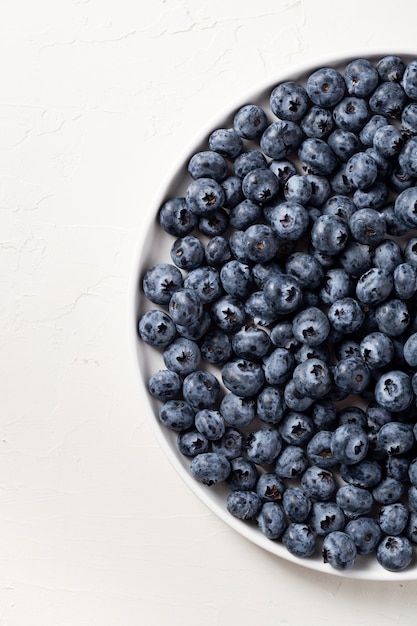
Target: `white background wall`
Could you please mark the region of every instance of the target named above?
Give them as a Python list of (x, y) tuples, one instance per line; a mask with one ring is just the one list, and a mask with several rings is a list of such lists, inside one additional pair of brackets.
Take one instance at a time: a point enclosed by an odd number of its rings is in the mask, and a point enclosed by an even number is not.
[(126, 330), (127, 287), (136, 241), (148, 207), (177, 153), (212, 115), (261, 81), (292, 64), (353, 49), (416, 50), (415, 5), (411, 0), (334, 2), (330, 0), (149, 0), (2, 0), (0, 8), (0, 626), (190, 626), (334, 624), (414, 625), (417, 606), (415, 582), (365, 583), (314, 573), (270, 556), (231, 531), (202, 505), (177, 476), (157, 445), (138, 396), (127, 347)]

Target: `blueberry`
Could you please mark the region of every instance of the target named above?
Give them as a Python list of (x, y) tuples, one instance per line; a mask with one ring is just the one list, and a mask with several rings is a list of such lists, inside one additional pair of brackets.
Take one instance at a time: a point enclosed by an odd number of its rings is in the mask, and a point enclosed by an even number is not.
[(314, 400), (313, 398), (310, 398), (299, 393), (295, 387), (294, 381), (291, 378), (286, 384), (284, 390), (284, 399), (286, 404), (289, 409), (296, 411), (305, 411), (313, 404)]
[(413, 60), (405, 67), (402, 79), (402, 85), (404, 90), (408, 97), (412, 100), (417, 100), (417, 60)]
[(338, 530), (327, 534), (323, 540), (322, 553), (324, 563), (328, 563), (337, 570), (343, 570), (350, 569), (355, 564), (357, 557), (357, 551), (356, 546), (352, 538), (345, 532)]
[(326, 339), (330, 330), (330, 323), (325, 313), (320, 309), (316, 307), (309, 307), (296, 314), (293, 320), (293, 332), (296, 339), (301, 343), (313, 346), (322, 344)]
[(346, 88), (343, 76), (333, 68), (324, 67), (317, 70), (310, 74), (307, 80), (306, 87), (306, 91), (309, 97), (314, 104), (325, 107), (334, 107), (343, 98)]
[(299, 203), (287, 200), (279, 203), (272, 208), (270, 217), (271, 225), (279, 237), (284, 240), (295, 241), (299, 240), (305, 233), (309, 224), (309, 218), (307, 210)]
[(377, 461), (373, 461), (365, 457), (363, 460), (353, 464), (342, 464), (340, 467), (340, 474), (342, 479), (347, 483), (356, 487), (366, 489), (370, 489), (376, 487), (376, 485), (380, 483), (382, 478), (382, 470), (380, 465)]
[(358, 518), (350, 520), (345, 527), (345, 531), (351, 538), (355, 544), (358, 554), (363, 555), (372, 553), (375, 550), (381, 539), (382, 534), (379, 526), (376, 520), (371, 517), (358, 517)]
[(383, 532), (388, 535), (394, 535), (394, 536), (402, 534), (407, 524), (408, 520), (409, 512), (405, 504), (400, 502), (393, 503), (382, 506), (378, 513), (378, 522), (382, 531)]
[(303, 448), (298, 446), (288, 445), (279, 453), (274, 465), (274, 471), (281, 479), (297, 478), (304, 472), (308, 465), (308, 460), (305, 452)]
[(349, 158), (346, 164), (346, 174), (349, 182), (353, 188), (364, 190), (369, 189), (375, 181), (377, 177), (378, 171), (376, 162), (370, 155), (365, 152), (358, 152)]
[(220, 271), (220, 281), (223, 288), (226, 293), (233, 297), (238, 298), (243, 300), (250, 292), (253, 284), (250, 267), (246, 264), (234, 259), (232, 259), (223, 265)]
[(326, 139), (332, 130), (333, 130), (334, 124), (332, 113), (329, 109), (315, 105), (313, 105), (306, 113), (303, 117), (300, 123), (300, 126), (307, 137), (312, 137), (320, 139)]
[(385, 367), (391, 362), (394, 356), (394, 347), (392, 341), (383, 333), (376, 331), (365, 336), (360, 343), (360, 353), (365, 363), (372, 369)]
[(403, 76), (405, 69), (405, 65), (400, 56), (392, 55), (390, 54), (383, 57), (377, 62), (376, 67), (381, 81), (400, 82)]
[(256, 517), (256, 522), (260, 531), (269, 539), (274, 540), (280, 538), (287, 526), (284, 514), (281, 505), (275, 502), (264, 502)]
[(300, 479), (300, 486), (306, 495), (313, 500), (324, 501), (330, 500), (336, 492), (336, 483), (334, 475), (330, 470), (312, 465), (305, 470)]
[(210, 441), (219, 439), (224, 435), (225, 429), (225, 422), (220, 412), (212, 409), (201, 409), (195, 415), (194, 427)]
[(220, 393), (220, 386), (218, 380), (211, 372), (203, 370), (196, 370), (186, 376), (183, 382), (183, 395), (185, 400), (192, 406), (197, 409), (211, 408), (215, 406), (218, 400)]
[(297, 121), (301, 119), (307, 110), (309, 105), (308, 95), (304, 87), (295, 81), (285, 81), (276, 86), (271, 92), (270, 97), (270, 104), (272, 112), (279, 118), (283, 120)]
[(155, 398), (162, 401), (176, 399), (180, 394), (183, 384), (182, 380), (178, 373), (164, 369), (163, 370), (159, 370), (152, 375), (148, 382), (148, 389), (151, 395)]
[(412, 510), (409, 514), (408, 522), (404, 530), (404, 534), (413, 544), (417, 543), (417, 512)]
[(404, 249), (404, 261), (417, 268), (417, 237), (413, 237), (409, 239)]
[(324, 274), (322, 267), (316, 259), (307, 253), (298, 251), (292, 254), (287, 258), (285, 266), (286, 273), (295, 277), (303, 288), (307, 288), (314, 289), (319, 286)]
[(359, 301), (367, 305), (375, 305), (384, 302), (389, 296), (393, 288), (393, 276), (384, 269), (377, 267), (372, 267), (359, 277), (356, 287), (356, 295)]
[(256, 492), (263, 502), (281, 502), (283, 494), (285, 490), (285, 486), (282, 480), (277, 475), (272, 472), (263, 472), (259, 477), (256, 486)]
[(398, 337), (408, 328), (410, 321), (410, 316), (407, 305), (405, 302), (397, 298), (393, 298), (382, 303), (376, 308), (375, 315), (377, 324), (380, 331), (386, 334), (390, 337)]
[(393, 478), (388, 476), (389, 477), (382, 478), (380, 482), (373, 488), (372, 493), (374, 500), (379, 503), (385, 505), (389, 504), (394, 503), (399, 500), (402, 496), (404, 492), (404, 485), (399, 481)]
[(403, 261), (401, 248), (398, 243), (390, 239), (385, 239), (375, 248), (373, 261), (375, 266), (385, 269), (388, 273), (393, 273), (398, 265), (400, 265)]
[(349, 423), (358, 425), (366, 430), (367, 426), (367, 420), (365, 411), (359, 407), (352, 405), (346, 405), (339, 409), (337, 416), (338, 418), (337, 422), (339, 426), (340, 425)]
[(271, 169), (264, 167), (253, 169), (244, 176), (242, 183), (242, 190), (245, 197), (250, 200), (261, 204), (275, 199), (278, 194), (279, 188), (279, 181)]
[(360, 393), (364, 391), (370, 382), (370, 372), (368, 367), (362, 358), (351, 356), (337, 363), (334, 373), (334, 382), (338, 388), (347, 393)]
[(316, 346), (311, 346), (307, 344), (302, 344), (298, 347), (294, 353), (294, 356), (297, 363), (301, 363), (309, 359), (318, 359), (322, 361), (327, 362), (329, 357), (329, 350), (327, 344), (323, 343)]
[(173, 236), (178, 237), (182, 237), (191, 233), (197, 225), (198, 217), (190, 211), (184, 197), (175, 197), (165, 201), (162, 206), (159, 213), (159, 222), (164, 231)]
[(314, 432), (314, 422), (310, 416), (296, 411), (288, 411), (280, 422), (278, 429), (283, 440), (290, 445), (303, 445), (309, 441)]
[(241, 456), (242, 457), (235, 457), (229, 461), (231, 469), (226, 481), (228, 487), (233, 491), (254, 491), (258, 482), (259, 474), (255, 464), (245, 457)]
[(394, 290), (395, 294), (401, 299), (409, 299), (417, 292), (417, 267), (414, 266), (408, 263), (399, 263), (393, 272)]
[(246, 442), (246, 454), (249, 459), (258, 465), (265, 466), (272, 464), (282, 449), (282, 440), (277, 430), (271, 427), (264, 427), (249, 433)]
[(217, 453), (226, 457), (229, 461), (233, 459), (241, 456), (245, 448), (245, 434), (238, 428), (228, 426), (225, 430), (223, 436), (219, 439), (212, 442), (212, 450)]
[(365, 315), (360, 305), (357, 300), (351, 297), (344, 297), (333, 302), (328, 311), (328, 318), (333, 327), (344, 334), (348, 334), (353, 333), (359, 329), (363, 323)]
[(369, 106), (372, 112), (374, 113), (383, 115), (389, 118), (398, 118), (406, 102), (406, 94), (403, 88), (399, 83), (391, 82), (382, 82), (375, 90), (369, 100)]
[(152, 302), (156, 304), (168, 304), (174, 292), (183, 285), (183, 277), (181, 271), (174, 265), (166, 263), (158, 263), (147, 270), (142, 281), (142, 286), (145, 296)]
[(163, 358), (166, 368), (175, 372), (183, 376), (185, 376), (195, 370), (200, 365), (201, 357), (200, 349), (196, 342), (182, 337), (179, 337), (173, 341), (170, 345), (166, 347), (163, 353)]
[(233, 120), (233, 126), (236, 132), (244, 139), (254, 140), (258, 138), (266, 127), (268, 122), (266, 113), (260, 105), (248, 104), (238, 109), (235, 114)]
[(216, 180), (206, 177), (202, 177), (193, 181), (188, 185), (185, 196), (188, 208), (194, 213), (199, 216), (203, 216), (211, 214), (215, 212), (223, 206), (225, 199), (225, 194), (222, 187)]
[(227, 162), (224, 157), (217, 153), (210, 150), (204, 150), (194, 154), (190, 159), (188, 163), (188, 172), (193, 179), (206, 178), (211, 178), (219, 183), (226, 178), (228, 169)]
[(299, 145), (298, 152), (298, 156), (304, 169), (310, 173), (326, 176), (330, 175), (335, 169), (337, 165), (337, 158), (336, 156), (326, 141), (313, 137), (308, 137)]
[(280, 159), (274, 159), (269, 163), (269, 167), (277, 177), (279, 181), (281, 186), (283, 187), (291, 176), (297, 174), (297, 168), (294, 163), (290, 160), (286, 158)]
[(314, 399), (323, 398), (331, 389), (333, 382), (330, 370), (327, 364), (322, 360), (314, 358), (310, 358), (297, 365), (293, 373), (293, 379), (295, 388), (300, 394)]
[(166, 427), (176, 431), (181, 431), (186, 430), (192, 427), (194, 423), (194, 411), (190, 404), (182, 400), (169, 400), (165, 402), (159, 407), (158, 416), (161, 423)]
[(286, 515), (291, 523), (303, 523), (307, 520), (310, 513), (312, 504), (310, 499), (303, 490), (301, 487), (291, 486), (285, 489), (282, 494), (282, 505)]
[(336, 301), (342, 299), (351, 295), (352, 291), (353, 283), (351, 275), (348, 272), (341, 268), (330, 268), (325, 272), (319, 292), (320, 298), (323, 303), (327, 305), (331, 305)]
[(317, 541), (315, 536), (308, 524), (300, 523), (290, 523), (282, 536), (282, 542), (290, 553), (301, 558), (311, 557), (315, 553), (316, 549)]
[(350, 157), (361, 149), (361, 144), (357, 134), (347, 130), (337, 128), (327, 137), (327, 143), (340, 161), (346, 163)]
[(213, 330), (207, 333), (206, 333), (200, 344), (200, 349), (202, 357), (209, 363), (216, 364), (220, 364), (229, 360), (232, 354), (232, 349), (231, 342), (228, 335), (223, 330)]
[(307, 445), (307, 455), (311, 463), (323, 469), (327, 469), (336, 466), (336, 461), (330, 448), (330, 444), (332, 435), (332, 430), (321, 430), (312, 436)]
[(175, 324), (185, 326), (200, 318), (203, 311), (203, 306), (200, 298), (198, 294), (194, 289), (184, 287), (176, 290), (172, 295), (169, 302), (169, 313)]
[(316, 174), (308, 173), (305, 175), (310, 184), (311, 184), (312, 192), (309, 202), (310, 205), (316, 207), (320, 207), (327, 201), (331, 194), (331, 190), (329, 181), (326, 177)]
[(227, 294), (217, 299), (211, 306), (210, 311), (213, 322), (220, 330), (227, 332), (232, 332), (238, 330), (245, 323), (246, 315), (244, 305), (241, 300), (233, 296)]
[(306, 176), (302, 176), (301, 174), (297, 174), (290, 177), (285, 184), (284, 189), (284, 193), (285, 199), (300, 204), (306, 204), (310, 200), (312, 192), (311, 183)]
[(257, 397), (257, 414), (260, 420), (269, 424), (276, 424), (280, 422), (283, 417), (285, 405), (282, 391), (278, 388), (266, 385), (260, 392)]
[(389, 571), (397, 572), (406, 569), (410, 564), (413, 557), (413, 553), (411, 543), (407, 538), (400, 535), (401, 536), (387, 536), (381, 541), (377, 548), (376, 556), (380, 565)]
[(170, 316), (164, 311), (157, 309), (151, 309), (143, 314), (140, 319), (138, 325), (138, 332), (141, 339), (149, 345), (156, 347), (163, 347), (169, 345), (174, 339), (176, 335), (176, 327)]
[(347, 517), (352, 518), (367, 514), (371, 511), (373, 504), (373, 498), (371, 493), (366, 489), (349, 484), (345, 484), (338, 488), (336, 495), (336, 501)]
[[(399, 422), (393, 421), (392, 422), (382, 425), (377, 434), (378, 445), (389, 455), (401, 455), (411, 450), (414, 445), (415, 441), (411, 424)], [(394, 380), (390, 384), (395, 385)], [(390, 382), (388, 381), (385, 379), (386, 383)]]
[(243, 231), (249, 226), (258, 222), (261, 216), (262, 211), (260, 205), (246, 198), (230, 209), (229, 218), (230, 225), (239, 230)]
[(261, 507), (261, 501), (255, 492), (251, 491), (242, 490), (240, 491), (233, 491), (226, 497), (226, 507), (229, 513), (240, 520), (250, 520), (255, 518)]
[(221, 375), (223, 383), (230, 392), (242, 397), (251, 397), (260, 391), (265, 381), (264, 373), (261, 365), (253, 361), (245, 359), (235, 359), (224, 364), (221, 371)]
[(289, 320), (284, 320), (286, 321), (278, 322), (271, 328), (269, 336), (273, 346), (283, 348), (292, 351), (298, 346), (298, 342), (294, 338), (292, 327), (292, 322)]
[(293, 356), (286, 348), (275, 348), (270, 354), (264, 357), (263, 361), (265, 380), (270, 385), (282, 385), (289, 379), (293, 372), (295, 361)]
[(309, 517), (309, 524), (317, 536), (324, 537), (330, 533), (336, 531), (341, 531), (345, 525), (345, 517), (340, 507), (334, 501), (322, 502), (318, 501), (313, 503), (310, 516)]
[(351, 233), (355, 240), (363, 244), (367, 244), (372, 245), (377, 244), (382, 241), (386, 231), (384, 217), (379, 212), (374, 209), (368, 208), (363, 208), (356, 211), (349, 220), (349, 226)]
[(410, 228), (417, 228), (417, 187), (411, 187), (399, 193), (394, 203), (394, 211), (397, 216), (404, 224)]
[(341, 218), (347, 223), (352, 215), (356, 211), (356, 207), (357, 208), (350, 197), (341, 195), (339, 194), (335, 194), (329, 198), (324, 204), (322, 208), (323, 214), (328, 215), (336, 215)]
[(209, 237), (213, 237), (218, 235), (222, 235), (227, 229), (229, 225), (229, 219), (228, 214), (224, 208), (221, 208), (216, 211), (205, 216), (200, 217), (198, 224), (198, 228), (201, 233)]
[(404, 107), (401, 114), (401, 127), (407, 135), (415, 135), (417, 131), (417, 102), (411, 102)]
[(227, 238), (220, 235), (218, 235), (210, 238), (205, 247), (205, 260), (208, 266), (220, 266), (230, 260), (232, 255), (229, 242)]
[(256, 169), (263, 169), (268, 166), (268, 162), (264, 154), (259, 150), (253, 148), (242, 152), (234, 161), (233, 168), (234, 173), (239, 179), (243, 180), (248, 173)]
[(205, 454), (209, 449), (209, 441), (203, 434), (198, 432), (196, 429), (191, 427), (179, 433), (177, 439), (177, 445), (180, 453), (189, 458), (193, 458), (201, 454)]
[(270, 300), (265, 297), (264, 291), (260, 290), (252, 293), (246, 300), (244, 307), (246, 314), (252, 318), (254, 323), (263, 326), (269, 326), (275, 322), (276, 322), (279, 314), (271, 303)]
[(410, 377), (405, 372), (398, 370), (393, 370), (381, 375), (376, 384), (375, 389), (375, 399), (381, 406), (395, 413), (405, 410), (412, 402), (414, 395), (412, 390)]
[(371, 95), (378, 84), (379, 80), (379, 75), (377, 70), (368, 59), (359, 58), (352, 61), (347, 64), (344, 71), (344, 78), (346, 83), (347, 91), (350, 95), (355, 95), (361, 97), (365, 97)]
[(417, 177), (417, 166), (416, 162), (417, 148), (417, 136), (413, 136), (408, 138), (404, 144), (398, 157), (398, 162), (403, 171), (413, 177)]
[(272, 123), (265, 129), (260, 139), (260, 146), (265, 155), (275, 160), (285, 159), (290, 154), (297, 150), (303, 139), (303, 133), (299, 126), (295, 122), (291, 121), (280, 120)]
[(232, 336), (232, 346), (233, 350), (238, 357), (251, 360), (264, 357), (269, 351), (271, 346), (271, 342), (269, 334), (263, 329), (251, 324), (244, 326)]
[(241, 397), (231, 393), (227, 393), (222, 399), (220, 405), (220, 411), (228, 425), (231, 426), (240, 428), (241, 427), (247, 426), (252, 423), (256, 415), (256, 401), (252, 398)]
[(272, 260), (275, 256), (277, 252), (279, 243), (277, 234), (273, 228), (266, 224), (253, 224), (244, 231), (243, 244), (245, 246), (247, 255), (250, 260), (256, 263), (265, 263)]
[(242, 137), (232, 128), (220, 128), (211, 132), (208, 138), (208, 142), (210, 149), (229, 159), (234, 159), (243, 151), (243, 144)]
[(288, 274), (273, 274), (266, 282), (263, 289), (263, 293), (266, 301), (278, 314), (287, 314), (297, 310), (302, 300), (302, 289), (300, 284), (296, 278)]
[(354, 424), (344, 424), (337, 427), (333, 433), (330, 445), (331, 452), (339, 463), (347, 465), (360, 462), (365, 458), (369, 445), (366, 431), (362, 428)]
[(311, 241), (314, 248), (320, 252), (331, 256), (341, 253), (348, 241), (349, 230), (344, 220), (336, 215), (323, 215), (314, 222), (311, 231)]
[(370, 117), (370, 111), (366, 100), (365, 99), (352, 96), (347, 96), (340, 101), (335, 107), (333, 111), (334, 119), (338, 127), (344, 130), (357, 133), (361, 130)]
[(417, 333), (412, 333), (408, 338), (404, 345), (404, 357), (408, 364), (413, 367), (417, 367)]
[(223, 190), (225, 195), (224, 206), (225, 209), (231, 209), (239, 203), (244, 200), (241, 177), (235, 174), (231, 174), (225, 179), (221, 182), (221, 186)]
[(390, 158), (395, 157), (400, 151), (404, 142), (404, 139), (402, 130), (391, 124), (386, 124), (377, 129), (374, 136), (373, 143), (373, 147), (381, 154), (385, 157)]

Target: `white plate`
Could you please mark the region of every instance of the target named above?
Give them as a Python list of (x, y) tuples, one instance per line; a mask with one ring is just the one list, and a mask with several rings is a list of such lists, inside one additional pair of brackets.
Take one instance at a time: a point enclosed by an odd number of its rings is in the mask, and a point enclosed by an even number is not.
[(340, 57), (318, 59), (310, 64), (289, 68), (287, 72), (272, 77), (231, 104), (204, 128), (178, 160), (154, 199), (153, 205), (147, 215), (146, 221), (141, 227), (141, 234), (134, 260), (129, 285), (128, 316), (128, 341), (132, 353), (141, 405), (148, 418), (159, 444), (177, 472), (188, 486), (211, 511), (231, 527), (254, 544), (281, 558), (307, 568), (334, 575), (360, 579), (388, 581), (393, 580), (397, 581), (417, 578), (417, 554), (413, 566), (401, 572), (393, 573), (386, 570), (377, 563), (375, 556), (369, 558), (359, 557), (354, 567), (345, 571), (339, 571), (324, 563), (320, 555), (313, 558), (302, 559), (292, 556), (280, 542), (267, 539), (254, 525), (236, 519), (226, 510), (225, 501), (227, 492), (224, 486), (208, 487), (197, 482), (189, 472), (189, 460), (178, 451), (176, 441), (177, 435), (161, 425), (158, 419), (159, 403), (149, 396), (146, 383), (154, 372), (164, 366), (159, 352), (138, 339), (137, 326), (138, 320), (144, 311), (155, 306), (148, 302), (141, 292), (141, 282), (145, 271), (157, 262), (172, 262), (168, 253), (174, 239), (160, 228), (157, 217), (160, 207), (166, 199), (182, 194), (190, 180), (186, 170), (189, 158), (196, 152), (207, 148), (207, 139), (210, 132), (217, 128), (231, 127), (234, 112), (246, 103), (258, 103), (268, 112), (270, 122), (274, 119), (269, 108), (269, 95), (274, 86), (286, 80), (295, 80), (304, 84), (309, 74), (319, 67), (333, 67), (340, 70), (351, 60), (362, 57), (375, 61), (388, 54), (397, 54), (407, 63), (417, 56), (409, 51), (370, 51), (361, 50)]

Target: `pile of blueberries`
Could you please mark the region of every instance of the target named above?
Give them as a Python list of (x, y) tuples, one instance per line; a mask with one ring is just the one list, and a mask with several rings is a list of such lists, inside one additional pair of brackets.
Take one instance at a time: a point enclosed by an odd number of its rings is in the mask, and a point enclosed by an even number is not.
[(183, 194), (165, 199), (157, 217), (161, 228), (171, 236), (170, 260), (148, 267), (142, 278), (142, 291), (148, 302), (138, 318), (139, 338), (160, 352), (164, 365), (148, 381), (149, 392), (158, 402), (160, 423), (176, 433), (179, 451), (190, 460), (190, 473), (203, 484), (227, 487), (226, 508), (234, 516), (256, 526), (268, 539), (282, 542), (291, 554), (301, 557), (318, 556), (340, 571), (374, 555), (381, 566), (392, 572), (412, 566), (417, 535), (417, 60), (407, 61), (394, 54), (375, 59), (355, 58), (341, 68), (321, 67), (310, 72), (304, 81), (284, 80), (268, 92), (268, 104), (248, 103), (233, 112), (228, 126), (211, 131), (205, 144), (186, 164), (187, 184)]

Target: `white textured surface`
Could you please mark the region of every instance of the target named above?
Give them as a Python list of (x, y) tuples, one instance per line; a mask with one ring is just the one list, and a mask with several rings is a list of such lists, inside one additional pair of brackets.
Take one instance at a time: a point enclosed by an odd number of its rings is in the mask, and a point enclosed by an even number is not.
[(411, 49), (415, 43), (415, 4), (410, 0), (337, 3), (332, 0), (211, 0), (154, 0), (147, 2), (128, 0), (5, 0), (0, 6), (0, 394), (0, 626), (166, 626), (253, 624), (288, 626), (301, 624), (415, 624), (417, 582), (365, 583), (318, 574), (276, 559), (238, 536), (209, 512), (179, 479), (157, 445), (141, 408), (126, 344), (126, 292), (137, 235), (153, 195), (178, 152), (216, 112), (261, 81), (290, 64), (356, 49)]

